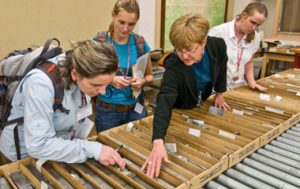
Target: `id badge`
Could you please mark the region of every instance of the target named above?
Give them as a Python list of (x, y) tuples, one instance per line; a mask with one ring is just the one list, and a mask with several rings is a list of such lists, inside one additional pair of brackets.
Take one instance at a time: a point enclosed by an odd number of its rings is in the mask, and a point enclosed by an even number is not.
[(85, 106), (80, 108), (76, 113), (76, 115), (77, 121), (79, 121), (91, 115), (92, 115), (92, 106), (93, 105), (89, 104)]
[(142, 113), (144, 106), (139, 103), (136, 103), (134, 110), (136, 112), (139, 114), (143, 114)]
[(83, 122), (79, 123), (79, 125), (76, 131), (75, 130), (74, 138), (78, 138), (83, 139), (87, 138), (92, 129), (94, 125), (94, 122), (92, 121), (88, 118), (86, 118)]

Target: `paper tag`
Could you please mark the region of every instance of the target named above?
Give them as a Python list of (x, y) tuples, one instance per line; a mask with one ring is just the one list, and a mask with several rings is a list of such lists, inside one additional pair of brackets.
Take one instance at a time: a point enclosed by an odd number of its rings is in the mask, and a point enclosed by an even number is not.
[(297, 88), (298, 88), (299, 90), (300, 86), (292, 84), (287, 83), (286, 86)]
[(224, 109), (219, 108), (212, 106), (210, 106), (208, 111), (211, 113), (216, 114), (214, 115), (224, 116)]
[(92, 129), (94, 125), (94, 122), (89, 119), (90, 118), (86, 118), (83, 122), (79, 123), (78, 127), (75, 132), (74, 137), (74, 138), (78, 138), (83, 139), (87, 138)]
[(204, 122), (203, 120), (189, 119), (188, 118), (187, 123), (189, 123), (195, 125), (201, 128), (204, 128), (205, 127)]
[(270, 96), (266, 94), (260, 93), (260, 98), (261, 100), (270, 101)]
[(282, 77), (278, 74), (274, 74), (273, 76), (277, 78), (278, 78)]
[[(147, 65), (149, 58), (149, 53), (147, 53), (137, 59), (135, 66), (134, 64), (134, 69), (133, 78), (140, 78), (142, 79), (144, 77)], [(139, 90), (135, 91), (135, 95), (134, 93), (135, 98), (138, 98), (141, 93), (142, 89), (137, 89)]]
[(41, 189), (48, 189), (48, 185), (43, 181), (41, 181)]
[(236, 135), (223, 130), (219, 130), (219, 135), (222, 136), (223, 136), (232, 140), (235, 140), (236, 136)]
[(274, 108), (266, 106), (265, 109), (267, 111), (279, 114), (284, 114), (284, 112), (285, 111)]
[(131, 131), (134, 126), (133, 122), (129, 122), (127, 125), (126, 130), (127, 132), (131, 132)]
[(200, 137), (201, 131), (197, 129), (189, 128), (189, 132), (188, 130), (189, 134), (190, 134), (197, 137)]
[(232, 111), (233, 113), (239, 115), (243, 116), (244, 114), (245, 113), (241, 110), (238, 110), (233, 108)]
[(80, 108), (76, 113), (77, 122), (78, 121), (79, 121), (91, 115), (92, 115), (93, 111), (92, 113), (92, 108), (91, 104), (89, 104), (85, 106)]
[(79, 181), (80, 179), (78, 176), (73, 173), (69, 174), (75, 179)]
[(287, 91), (296, 93), (299, 92), (300, 92), (299, 90), (291, 89), (287, 89)]
[(248, 115), (253, 115), (253, 113), (251, 112), (245, 111), (244, 113)]
[(295, 78), (295, 75), (293, 74), (287, 74), (287, 78)]
[(41, 172), (41, 169), (42, 165), (48, 160), (44, 160), (41, 159), (37, 160), (35, 165), (37, 170), (40, 172)]
[(189, 119), (189, 116), (182, 114), (182, 117), (186, 118), (184, 119)]
[(281, 101), (282, 97), (277, 95), (275, 98), (276, 99), (274, 100), (278, 102)]
[(176, 143), (166, 143), (165, 146), (167, 150), (173, 153), (177, 153), (177, 148)]
[(136, 103), (134, 110), (136, 112), (139, 114), (142, 114), (144, 107), (144, 106), (139, 103)]

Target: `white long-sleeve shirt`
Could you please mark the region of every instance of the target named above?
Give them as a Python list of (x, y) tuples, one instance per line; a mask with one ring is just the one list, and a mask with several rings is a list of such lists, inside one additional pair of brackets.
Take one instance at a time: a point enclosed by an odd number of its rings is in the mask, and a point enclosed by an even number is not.
[[(73, 84), (69, 90), (64, 89), (64, 97), (62, 103), (65, 108), (70, 110), (69, 114), (64, 113), (59, 110), (53, 111), (54, 97), (54, 88), (51, 79), (44, 73), (41, 70), (35, 69), (29, 73), (30, 75), (24, 79), (22, 84), (18, 87), (12, 102), (12, 109), (9, 120), (24, 116), (24, 124), (18, 124), (21, 155), (23, 158), (29, 155), (35, 158), (40, 159), (60, 161), (70, 163), (79, 162), (83, 162), (88, 158), (94, 158), (98, 161), (102, 146), (101, 143), (78, 139), (70, 140), (71, 133), (74, 126), (77, 126), (76, 113), (81, 105), (81, 101), (82, 95), (77, 85)], [(9, 159), (13, 161), (17, 160), (13, 134), (13, 130), (16, 124), (5, 127), (0, 138), (0, 151)]]

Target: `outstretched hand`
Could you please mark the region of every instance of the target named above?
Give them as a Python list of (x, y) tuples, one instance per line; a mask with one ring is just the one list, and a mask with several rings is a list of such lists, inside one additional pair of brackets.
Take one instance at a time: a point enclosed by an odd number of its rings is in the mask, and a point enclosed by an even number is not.
[(221, 108), (225, 110), (226, 111), (228, 109), (230, 109), (230, 106), (226, 103), (222, 93), (219, 93), (217, 92), (214, 98), (215, 104), (215, 105), (217, 108)]
[(162, 162), (162, 161), (168, 163), (172, 163), (168, 158), (167, 153), (165, 148), (163, 139), (157, 139), (153, 141), (153, 147), (151, 152), (149, 156), (142, 166), (142, 170), (146, 171), (146, 175), (147, 175), (152, 178), (155, 176), (156, 177), (160, 176), (159, 175)]
[(266, 92), (267, 90), (267, 88), (260, 85), (255, 82), (254, 84), (248, 84), (248, 86), (250, 89), (255, 90), (262, 92)]

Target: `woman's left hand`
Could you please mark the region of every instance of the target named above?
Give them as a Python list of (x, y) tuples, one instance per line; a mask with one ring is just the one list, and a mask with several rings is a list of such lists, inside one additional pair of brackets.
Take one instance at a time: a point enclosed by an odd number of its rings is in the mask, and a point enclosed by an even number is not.
[(254, 84), (248, 84), (248, 87), (253, 90), (257, 90), (261, 92), (266, 92), (267, 90), (267, 88), (260, 85), (255, 82)]
[(131, 81), (131, 84), (132, 88), (136, 90), (142, 88), (146, 82), (144, 78), (143, 78), (135, 77), (137, 78), (133, 78)]
[(215, 96), (214, 102), (215, 100), (215, 105), (216, 107), (224, 109), (226, 111), (228, 109), (230, 109), (230, 106), (226, 103), (222, 93), (218, 93), (218, 91)]

